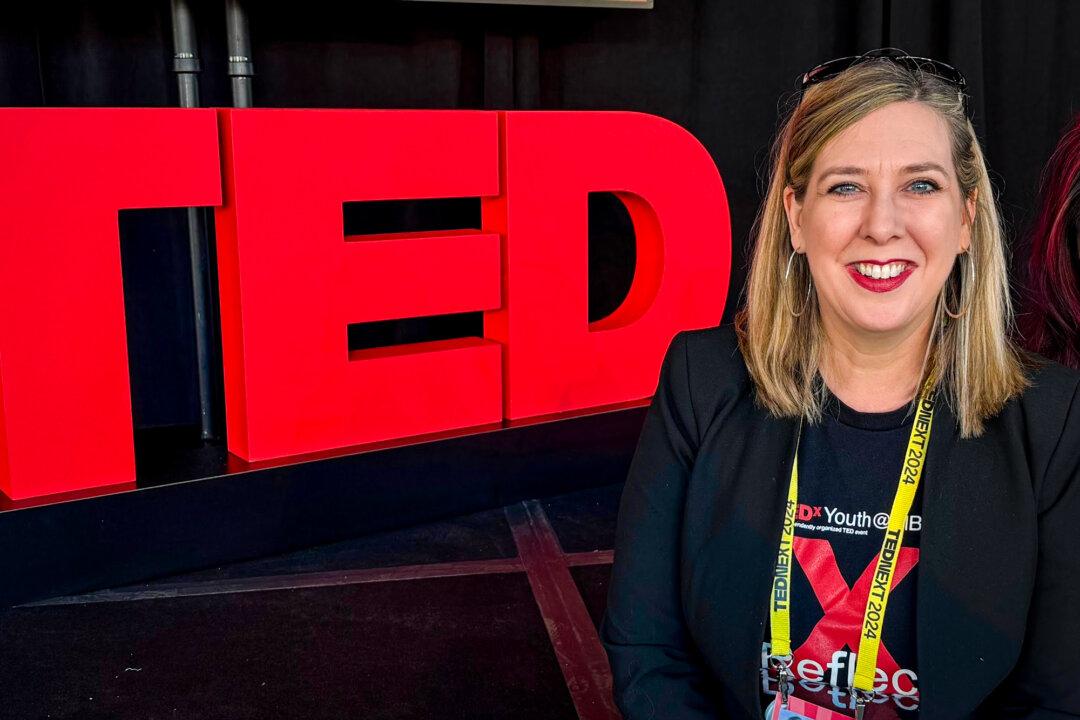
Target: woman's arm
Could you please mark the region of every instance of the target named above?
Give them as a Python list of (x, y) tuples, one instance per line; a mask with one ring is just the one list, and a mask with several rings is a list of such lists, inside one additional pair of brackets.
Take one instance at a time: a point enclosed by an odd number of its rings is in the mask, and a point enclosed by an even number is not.
[(680, 531), (689, 474), (694, 462), (699, 439), (688, 380), (685, 332), (672, 339), (662, 366), (657, 391), (649, 408), (621, 499), (607, 609), (599, 632), (612, 667), (615, 700), (625, 720), (645, 720), (651, 718), (698, 720), (720, 717), (710, 694), (711, 678), (701, 661), (686, 628), (680, 598)]
[(1080, 717), (1080, 386), (1074, 390), (1067, 418), (1039, 493), (1038, 548), (1036, 576), (1023, 647), (1017, 665), (997, 697), (1001, 705), (998, 717), (1042, 719)]

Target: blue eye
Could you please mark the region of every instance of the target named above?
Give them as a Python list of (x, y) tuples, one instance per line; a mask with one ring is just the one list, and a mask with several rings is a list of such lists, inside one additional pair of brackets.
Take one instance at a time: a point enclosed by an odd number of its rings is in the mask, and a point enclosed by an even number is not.
[(931, 194), (940, 189), (939, 185), (933, 181), (929, 180), (916, 180), (911, 183), (910, 188), (917, 194)]
[(852, 183), (840, 183), (829, 188), (828, 192), (831, 193), (841, 195), (849, 195), (854, 194), (859, 190), (858, 186)]

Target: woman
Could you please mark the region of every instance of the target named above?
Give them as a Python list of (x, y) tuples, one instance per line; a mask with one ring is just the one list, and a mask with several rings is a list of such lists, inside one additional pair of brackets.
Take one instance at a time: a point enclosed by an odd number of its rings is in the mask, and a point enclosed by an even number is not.
[(1080, 236), (1080, 116), (1077, 116), (1056, 147), (1044, 170), (1039, 211), (1031, 234), (1026, 307), (1020, 323), (1022, 339), (1026, 347), (1070, 367), (1080, 368)]
[(1061, 366), (1025, 359), (1008, 341), (1010, 311), (1002, 235), (983, 156), (963, 106), (963, 76), (945, 64), (882, 52), (827, 63), (804, 76), (804, 93), (778, 137), (771, 181), (759, 223), (744, 307), (732, 327), (680, 332), (669, 347), (623, 494), (602, 640), (611, 660), (615, 697), (625, 718), (741, 718), (782, 717), (778, 704), (797, 712), (808, 702), (850, 718), (1080, 717), (1080, 614), (1080, 553), (1069, 547), (1080, 512), (1080, 375)]

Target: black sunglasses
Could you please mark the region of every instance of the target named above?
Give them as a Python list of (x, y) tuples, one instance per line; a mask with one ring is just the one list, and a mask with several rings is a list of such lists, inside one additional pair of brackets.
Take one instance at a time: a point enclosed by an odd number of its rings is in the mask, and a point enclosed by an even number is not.
[(886, 60), (912, 71), (921, 71), (931, 74), (963, 91), (966, 86), (966, 79), (956, 68), (946, 63), (925, 57), (912, 56), (897, 48), (880, 48), (860, 55), (837, 58), (821, 64), (804, 73), (801, 80), (801, 86), (803, 90), (810, 86), (827, 80), (856, 65), (875, 60)]

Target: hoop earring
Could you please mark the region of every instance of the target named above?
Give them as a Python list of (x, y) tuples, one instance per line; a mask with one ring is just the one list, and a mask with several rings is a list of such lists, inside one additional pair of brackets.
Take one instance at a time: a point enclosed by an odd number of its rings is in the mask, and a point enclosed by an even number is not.
[(792, 262), (797, 253), (793, 250), (789, 256), (789, 260), (787, 261), (786, 270), (784, 276), (784, 283), (788, 280), (792, 266)]
[[(968, 313), (971, 303), (971, 296), (974, 292), (975, 286), (975, 270), (974, 261), (970, 258), (970, 251), (960, 254), (960, 257), (968, 256), (966, 263), (970, 269), (970, 283), (965, 283), (964, 288), (970, 286), (970, 292), (965, 293), (963, 287), (960, 293), (962, 297), (966, 294), (966, 299), (963, 303), (963, 307), (961, 311), (955, 313), (948, 308), (947, 297), (947, 289), (943, 288), (942, 301), (943, 309), (948, 316), (953, 319), (959, 319)], [(963, 271), (961, 271), (961, 276), (963, 275)]]
[[(802, 308), (796, 313), (789, 306), (788, 309), (789, 313), (794, 317), (798, 318), (805, 312), (808, 306), (812, 287), (812, 276), (810, 276), (808, 282), (807, 293)], [(793, 260), (797, 253), (793, 250), (789, 258), (784, 276), (784, 284), (786, 284), (790, 274)]]

